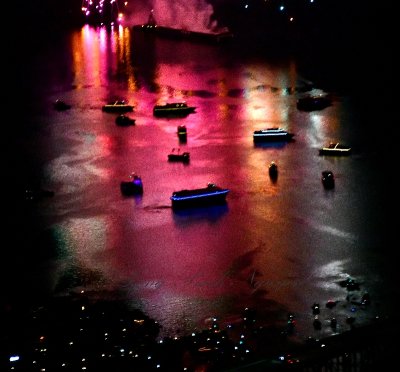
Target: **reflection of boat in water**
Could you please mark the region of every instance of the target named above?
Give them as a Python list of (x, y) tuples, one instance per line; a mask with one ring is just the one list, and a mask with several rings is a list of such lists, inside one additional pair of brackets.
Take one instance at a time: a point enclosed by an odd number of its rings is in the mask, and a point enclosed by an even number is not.
[(143, 193), (143, 183), (141, 177), (134, 173), (130, 175), (130, 180), (128, 181), (123, 181), (120, 183), (120, 187), (122, 194), (127, 196), (134, 195), (138, 195)]
[(168, 161), (175, 162), (181, 162), (188, 163), (190, 160), (190, 153), (188, 152), (184, 152), (180, 153), (180, 148), (179, 150), (178, 148), (176, 153), (174, 147), (169, 155), (168, 153)]
[(297, 107), (299, 110), (306, 111), (321, 110), (327, 107), (332, 105), (332, 101), (330, 97), (326, 95), (307, 95), (309, 96), (302, 97), (297, 100)]
[(188, 106), (186, 102), (177, 102), (173, 103), (168, 103), (161, 105), (155, 105), (153, 109), (153, 115), (157, 117), (180, 116), (186, 116), (190, 114), (191, 113), (195, 112), (196, 107), (190, 106)]
[(229, 208), (227, 203), (223, 203), (221, 204), (209, 205), (205, 208), (201, 206), (194, 206), (190, 208), (173, 208), (174, 215), (173, 216), (178, 223), (181, 219), (185, 219), (186, 222), (191, 221), (195, 222), (201, 220), (216, 221), (228, 212)]
[(219, 187), (212, 183), (209, 183), (206, 188), (201, 188), (188, 190), (186, 189), (174, 192), (170, 198), (172, 202), (172, 208), (180, 208), (198, 206), (206, 206), (211, 205), (226, 204), (226, 197), (230, 190), (228, 189)]
[(322, 171), (322, 175), (321, 180), (325, 189), (330, 189), (334, 188), (335, 184), (334, 176), (332, 171), (326, 170), (324, 171)]
[(290, 141), (293, 139), (294, 135), (293, 133), (290, 133), (285, 130), (281, 128), (275, 127), (271, 127), (273, 128), (262, 129), (264, 130), (258, 130), (254, 131), (253, 136), (254, 143), (255, 142), (264, 142), (285, 141)]
[(350, 147), (337, 142), (338, 143), (331, 143), (327, 146), (323, 147), (319, 149), (319, 154), (322, 155), (333, 155), (337, 156), (338, 155), (342, 156), (344, 155), (348, 155), (352, 152)]
[(118, 126), (127, 126), (134, 125), (136, 120), (124, 114), (121, 114), (116, 117), (115, 122)]
[(133, 111), (133, 106), (128, 104), (123, 100), (116, 100), (118, 101), (110, 102), (102, 106), (102, 111), (107, 112), (128, 112)]
[(148, 22), (144, 24), (134, 25), (132, 28), (133, 31), (139, 32), (148, 35), (152, 35), (160, 37), (178, 40), (185, 40), (199, 42), (205, 42), (218, 43), (233, 39), (233, 34), (227, 30), (217, 31), (202, 32), (163, 26), (157, 24), (154, 17), (152, 9), (149, 16)]

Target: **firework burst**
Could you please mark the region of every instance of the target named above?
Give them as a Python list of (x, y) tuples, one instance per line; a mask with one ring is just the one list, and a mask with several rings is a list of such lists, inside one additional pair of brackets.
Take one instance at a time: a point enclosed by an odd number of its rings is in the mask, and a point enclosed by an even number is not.
[(123, 8), (127, 6), (127, 2), (120, 2), (117, 0), (82, 0), (82, 4), (81, 9), (88, 23), (104, 24), (117, 22), (121, 22), (123, 18)]

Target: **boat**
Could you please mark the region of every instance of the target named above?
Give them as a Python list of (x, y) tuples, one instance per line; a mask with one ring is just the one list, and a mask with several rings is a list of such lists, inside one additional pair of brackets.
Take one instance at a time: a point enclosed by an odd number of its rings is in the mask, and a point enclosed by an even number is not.
[(340, 155), (338, 156), (349, 155), (351, 152), (351, 147), (345, 145), (338, 142), (332, 142), (326, 146), (319, 149), (319, 154), (322, 155), (333, 155), (335, 156)]
[(278, 176), (278, 168), (277, 164), (273, 161), (272, 160), (268, 167), (269, 175), (272, 180), (276, 180)]
[(131, 118), (128, 116), (124, 114), (121, 114), (116, 117), (115, 122), (118, 126), (127, 126), (134, 125), (135, 123), (135, 119)]
[(169, 155), (168, 153), (168, 161), (175, 162), (179, 162), (188, 163), (190, 160), (190, 153), (188, 152), (180, 152), (180, 148), (179, 150), (178, 148), (176, 153), (174, 147)]
[(153, 115), (157, 117), (183, 116), (187, 116), (191, 113), (195, 112), (196, 107), (190, 106), (185, 102), (175, 102), (171, 103), (167, 103), (162, 105), (155, 105), (153, 109)]
[(139, 195), (143, 193), (143, 183), (141, 177), (134, 173), (133, 173), (128, 177), (130, 177), (130, 181), (122, 181), (120, 184), (120, 189), (122, 194), (128, 196), (135, 195)]
[(69, 110), (71, 107), (71, 105), (59, 99), (57, 99), (54, 103), (54, 109), (56, 109), (58, 111), (62, 111)]
[(129, 112), (133, 111), (134, 107), (133, 106), (128, 104), (123, 100), (117, 100), (113, 102), (110, 102), (102, 106), (102, 111), (107, 112), (121, 112), (119, 113), (125, 112)]
[(330, 189), (334, 188), (335, 184), (335, 181), (333, 172), (329, 170), (323, 170), (322, 173), (321, 180), (324, 187), (324, 188), (329, 189)]
[(185, 125), (179, 125), (177, 128), (177, 134), (180, 142), (186, 142), (187, 138), (187, 129)]
[(321, 110), (327, 107), (332, 105), (332, 102), (331, 98), (327, 95), (307, 95), (309, 96), (302, 97), (297, 100), (297, 106), (298, 110), (304, 111), (308, 111)]
[(177, 128), (177, 132), (178, 136), (186, 136), (187, 134), (187, 129), (185, 125), (179, 125)]
[(178, 191), (174, 191), (170, 199), (172, 203), (172, 208), (178, 208), (196, 206), (202, 206), (220, 204), (226, 204), (226, 197), (230, 190), (225, 188), (218, 187), (215, 183), (208, 183), (206, 187), (202, 188), (193, 189), (189, 190), (185, 189)]
[(280, 141), (290, 141), (294, 138), (294, 134), (287, 131), (282, 128), (274, 127), (273, 127), (265, 129), (259, 130), (254, 131), (253, 136), (254, 143), (255, 142), (259, 142)]

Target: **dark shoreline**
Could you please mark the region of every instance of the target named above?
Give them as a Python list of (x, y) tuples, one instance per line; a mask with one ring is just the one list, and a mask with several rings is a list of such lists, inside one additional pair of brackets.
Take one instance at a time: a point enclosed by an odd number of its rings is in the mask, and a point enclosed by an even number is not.
[[(204, 371), (276, 371), (289, 370), (304, 371), (308, 368), (322, 368), (334, 365), (365, 371), (376, 370), (391, 362), (399, 329), (398, 322), (389, 318), (375, 318), (368, 324), (351, 326), (349, 330), (323, 339), (309, 338), (302, 341), (292, 337), (292, 328), (288, 324), (265, 326), (259, 324), (256, 313), (251, 309), (243, 309), (242, 320), (223, 329), (215, 318), (208, 328), (187, 336), (158, 338), (160, 326), (140, 311), (131, 307), (123, 300), (116, 299), (122, 294), (109, 293), (83, 292), (54, 297), (46, 303), (29, 311), (13, 312), (8, 320), (1, 340), (2, 346), (1, 364), (8, 370), (22, 371), (56, 370), (65, 362), (63, 370), (74, 371), (85, 366), (90, 369), (107, 368), (122, 371), (138, 368), (142, 370), (179, 370), (196, 371), (200, 368)], [(10, 357), (19, 357), (14, 361), (10, 361)]]

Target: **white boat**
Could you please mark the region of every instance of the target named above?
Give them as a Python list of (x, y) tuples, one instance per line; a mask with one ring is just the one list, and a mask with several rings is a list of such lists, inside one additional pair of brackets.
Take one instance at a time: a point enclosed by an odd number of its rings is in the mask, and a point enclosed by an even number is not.
[(254, 131), (253, 136), (253, 137), (254, 142), (258, 142), (279, 141), (290, 141), (293, 139), (294, 135), (293, 133), (290, 133), (282, 128), (274, 127), (273, 127), (265, 129), (259, 130)]
[(328, 146), (323, 147), (319, 149), (319, 154), (322, 155), (349, 155), (351, 152), (351, 147), (342, 144), (338, 142), (333, 143), (332, 141)]
[(118, 112), (120, 113), (125, 112), (129, 112), (133, 111), (134, 107), (133, 106), (128, 104), (123, 100), (116, 100), (118, 101), (110, 102), (102, 106), (102, 111), (107, 112)]

